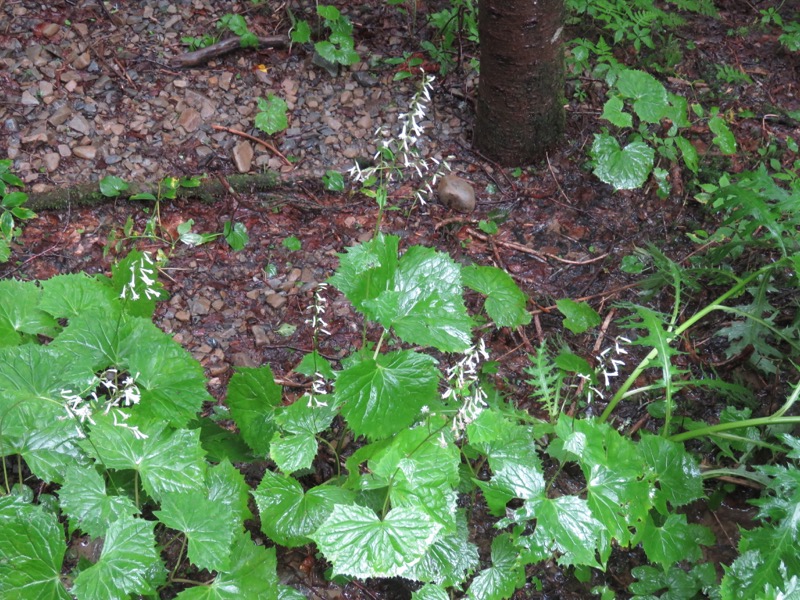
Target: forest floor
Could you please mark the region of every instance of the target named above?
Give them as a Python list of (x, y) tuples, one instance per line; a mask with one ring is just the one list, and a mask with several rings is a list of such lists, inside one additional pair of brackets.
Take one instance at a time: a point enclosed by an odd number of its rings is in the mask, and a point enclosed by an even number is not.
[[(164, 281), (171, 298), (157, 309), (156, 324), (190, 351), (207, 370), (210, 391), (221, 405), (234, 367), (270, 364), (278, 379), (291, 384), (297, 360), (311, 349), (307, 310), (316, 284), (327, 280), (338, 264), (337, 253), (372, 234), (377, 212), (374, 201), (358, 193), (325, 191), (320, 178), (328, 170), (347, 172), (355, 159), (375, 154), (377, 127), (395, 134), (419, 79), (392, 81), (399, 67), (383, 60), (419, 52), (419, 41), (436, 35), (422, 23), (436, 1), (420, 7), (416, 26), (383, 1), (335, 2), (355, 23), (354, 37), (364, 61), (333, 76), (313, 63), (308, 48), (238, 50), (194, 68), (172, 68), (168, 59), (185, 51), (179, 38), (215, 32), (215, 23), (224, 13), (243, 12), (258, 35), (286, 34), (290, 26), (284, 2), (250, 3), (164, 0), (118, 3), (50, 1), (0, 0), (0, 157), (14, 158), (13, 169), (32, 194), (116, 175), (127, 181), (158, 181), (167, 176), (225, 177), (240, 172), (279, 171), (281, 184), (267, 193), (227, 195), (210, 204), (188, 200), (164, 201), (159, 207), (164, 236), (175, 238), (178, 225), (192, 219), (196, 232), (219, 232), (227, 220), (244, 223), (251, 241), (237, 253), (220, 240), (196, 247), (153, 240), (124, 240), (123, 226), (130, 219), (132, 232), (143, 232), (153, 204), (122, 200), (43, 212), (25, 226), (0, 277), (42, 279), (69, 272), (103, 273), (132, 246), (167, 253)], [(477, 189), (477, 209), (470, 215), (454, 215), (431, 197), (426, 204), (414, 203), (411, 183), (392, 190), (383, 230), (401, 237), (403, 247), (419, 244), (437, 247), (464, 264), (494, 265), (507, 269), (530, 299), (533, 323), (517, 330), (501, 330), (485, 340), (492, 358), (501, 362), (496, 384), (523, 408), (533, 409), (523, 371), (540, 340), (567, 335), (553, 303), (560, 298), (587, 299), (604, 318), (614, 313), (616, 301), (636, 299), (635, 278), (619, 270), (622, 258), (651, 243), (678, 262), (697, 250), (686, 232), (713, 228), (715, 216), (692, 198), (696, 190), (682, 184), (687, 175), (674, 168), (670, 198), (658, 198), (653, 187), (616, 193), (587, 169), (587, 150), (599, 128), (605, 88), (595, 81), (571, 81), (570, 94), (581, 86), (585, 94), (568, 98), (567, 135), (546, 159), (528, 169), (502, 169), (470, 148), (477, 75), (460, 67), (435, 82), (421, 146), (422, 155), (446, 160)], [(662, 79), (675, 92), (727, 114), (743, 155), (719, 166), (734, 171), (754, 166), (746, 156), (773, 138), (800, 137), (797, 121), (768, 119), (765, 115), (800, 110), (800, 58), (780, 48), (775, 31), (758, 27), (759, 14), (746, 2), (725, 0), (716, 19), (691, 15), (674, 37), (692, 41)], [(324, 563), (299, 550), (280, 553), (282, 578), (317, 598), (408, 598), (410, 593), (403, 583), (360, 581), (342, 588), (324, 581)], [(734, 557), (738, 524), (748, 517), (747, 492), (732, 495), (713, 516), (702, 506), (689, 507), (692, 520), (712, 525), (718, 537), (709, 559), (721, 564)], [(268, 139), (292, 164), (255, 143), (251, 161), (241, 136), (212, 128), (214, 124), (266, 138), (253, 127), (257, 99), (271, 93), (288, 101), (289, 128)], [(321, 341), (321, 352), (335, 359), (361, 343), (360, 320), (344, 298), (330, 291), (330, 336)], [(519, 592), (529, 598), (585, 598), (588, 590), (552, 563), (536, 572), (545, 590)], [(613, 555), (606, 580), (623, 594), (642, 554), (620, 552)], [(624, 406), (616, 418), (649, 427), (642, 406)], [(716, 65), (728, 65), (748, 75), (750, 82), (721, 80)], [(481, 234), (477, 222), (491, 218), (501, 226), (491, 239)], [(583, 354), (588, 358), (601, 350), (587, 337)], [(697, 416), (714, 415), (717, 407), (706, 402)], [(313, 11), (314, 2), (302, 2), (295, 12)], [(751, 371), (755, 387), (769, 387)]]

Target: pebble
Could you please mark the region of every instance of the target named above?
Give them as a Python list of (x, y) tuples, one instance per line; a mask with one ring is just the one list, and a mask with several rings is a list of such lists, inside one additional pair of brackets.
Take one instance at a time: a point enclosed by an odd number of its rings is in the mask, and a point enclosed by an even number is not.
[(245, 140), (235, 145), (233, 152), (233, 158), (239, 172), (242, 173), (246, 173), (250, 171), (254, 154), (253, 148), (250, 142)]
[(457, 212), (466, 213), (472, 212), (475, 209), (476, 201), (474, 189), (470, 183), (452, 172), (441, 179), (438, 185), (437, 190), (441, 203), (445, 206)]
[(269, 344), (269, 339), (267, 335), (266, 330), (263, 326), (259, 325), (254, 325), (251, 329), (256, 347), (260, 347)]
[(287, 298), (281, 294), (273, 293), (266, 296), (266, 301), (272, 308), (277, 310), (283, 306), (287, 302)]
[(97, 150), (94, 146), (88, 145), (90, 146), (79, 146), (72, 149), (73, 154), (79, 158), (87, 160), (92, 160), (95, 158)]

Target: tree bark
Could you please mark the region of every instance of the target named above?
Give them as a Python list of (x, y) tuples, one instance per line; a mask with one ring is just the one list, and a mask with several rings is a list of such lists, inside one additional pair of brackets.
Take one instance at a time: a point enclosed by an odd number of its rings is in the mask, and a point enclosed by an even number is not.
[(479, 0), (480, 69), (475, 136), (474, 140), (477, 150), (506, 167), (529, 164), (540, 158), (559, 140), (564, 130), (564, 65), (562, 37), (564, 16), (564, 0)]

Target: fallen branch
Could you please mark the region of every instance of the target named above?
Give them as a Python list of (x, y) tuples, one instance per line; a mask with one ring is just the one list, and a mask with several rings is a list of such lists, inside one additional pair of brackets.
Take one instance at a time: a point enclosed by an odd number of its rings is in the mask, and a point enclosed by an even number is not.
[(265, 147), (283, 160), (286, 165), (292, 166), (292, 163), (270, 143), (266, 141), (239, 130), (219, 125), (211, 124), (212, 129), (220, 131), (225, 131), (245, 138)]
[[(230, 52), (237, 49), (241, 48), (240, 38), (238, 36), (226, 39), (201, 49), (183, 54), (167, 59), (171, 67), (185, 68), (194, 67), (205, 63), (211, 59)], [(258, 48), (283, 48), (288, 46), (288, 37), (281, 35), (258, 37)]]
[[(115, 197), (107, 197), (100, 192), (99, 183), (94, 182), (29, 194), (25, 207), (35, 211), (61, 209), (71, 206), (91, 206), (114, 200), (127, 200), (132, 196), (143, 192), (158, 196), (158, 183), (146, 182), (130, 182), (128, 188)], [(272, 172), (247, 175), (232, 175), (227, 177), (227, 182), (234, 191), (241, 194), (256, 193), (272, 190), (282, 183), (277, 174)], [(215, 179), (208, 178), (203, 180), (197, 188), (179, 188), (176, 195), (180, 198), (196, 198), (207, 203), (212, 203), (228, 195), (229, 191), (224, 184)]]

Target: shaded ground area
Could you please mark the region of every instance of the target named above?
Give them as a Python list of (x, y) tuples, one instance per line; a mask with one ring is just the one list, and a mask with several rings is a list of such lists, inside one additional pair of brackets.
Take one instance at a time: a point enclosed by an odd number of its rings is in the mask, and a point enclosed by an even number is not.
[[(237, 51), (196, 69), (172, 69), (166, 59), (181, 53), (180, 36), (207, 34), (223, 13), (244, 11), (253, 30), (262, 35), (285, 33), (289, 26), (285, 2), (267, 2), (256, 8), (248, 3), (156, 0), (111, 6), (95, 2), (0, 2), (0, 132), (0, 156), (14, 158), (14, 169), (34, 192), (114, 175), (130, 180), (208, 173), (214, 176), (272, 168), (281, 171), (286, 183), (268, 194), (227, 196), (208, 206), (183, 200), (161, 204), (160, 217), (166, 234), (175, 238), (178, 224), (193, 219), (195, 231), (219, 232), (227, 219), (244, 223), (251, 240), (242, 252), (233, 252), (221, 241), (194, 248), (139, 239), (137, 248), (166, 251), (170, 260), (163, 277), (172, 298), (157, 309), (157, 324), (192, 352), (208, 371), (210, 391), (221, 404), (233, 367), (269, 364), (290, 394), (301, 394), (306, 381), (292, 372), (301, 356), (311, 350), (307, 310), (315, 284), (327, 280), (337, 265), (336, 253), (370, 235), (377, 215), (373, 201), (356, 193), (327, 193), (318, 179), (327, 169), (348, 170), (356, 158), (372, 156), (376, 149), (375, 129), (382, 125), (395, 132), (415, 88), (414, 79), (392, 83), (396, 68), (381, 60), (418, 51), (418, 40), (435, 34), (424, 26), (424, 5), (416, 26), (381, 2), (337, 3), (356, 25), (355, 38), (364, 61), (334, 77), (312, 64), (307, 50)], [(565, 335), (553, 300), (586, 298), (605, 318), (616, 301), (637, 297), (618, 265), (625, 254), (651, 243), (678, 261), (696, 250), (684, 234), (699, 228), (713, 229), (713, 219), (694, 201), (679, 169), (672, 170), (673, 196), (663, 201), (650, 189), (616, 193), (595, 179), (585, 164), (606, 92), (600, 82), (580, 81), (585, 95), (570, 102), (565, 143), (539, 165), (517, 172), (506, 172), (469, 149), (476, 75), (457, 71), (437, 81), (422, 147), (424, 156), (447, 158), (478, 190), (478, 209), (467, 217), (453, 215), (431, 198), (427, 205), (414, 204), (410, 184), (394, 190), (383, 231), (401, 236), (404, 248), (417, 243), (438, 247), (463, 263), (492, 264), (507, 269), (530, 298), (535, 320), (523, 330), (502, 330), (485, 341), (493, 359), (501, 362), (496, 385), (529, 409), (523, 371), (529, 354), (542, 339)], [(752, 27), (758, 16), (745, 2), (720, 2), (720, 20), (695, 17), (675, 36), (695, 42), (666, 76), (673, 91), (732, 115), (731, 125), (743, 150), (754, 151), (772, 139), (800, 135), (796, 122), (766, 116), (800, 109), (799, 58), (780, 49), (775, 32)], [(133, 232), (143, 231), (153, 205), (131, 202), (111, 202), (95, 207), (43, 213), (26, 227), (0, 277), (41, 279), (72, 271), (102, 272), (133, 243), (124, 239), (123, 224), (131, 218)], [(282, 554), (283, 579), (317, 598), (408, 598), (409, 590), (399, 582), (358, 582), (342, 588), (324, 582), (324, 563), (295, 550)], [(244, 138), (210, 128), (213, 123), (254, 134), (255, 99), (272, 92), (289, 103), (290, 128), (270, 140), (282, 154), (298, 160), (290, 167), (268, 150), (257, 148), (251, 163), (237, 166), (233, 158)], [(746, 490), (730, 498), (712, 520), (704, 506), (691, 507), (691, 517), (716, 528), (717, 545), (710, 560), (730, 560), (736, 541), (736, 523), (747, 519)], [(331, 359), (341, 358), (361, 343), (360, 321), (344, 298), (330, 290), (330, 336), (319, 347)], [(586, 597), (587, 591), (552, 563), (538, 570), (545, 591), (521, 590), (517, 597)], [(623, 592), (643, 556), (636, 552), (614, 555), (604, 582)], [(728, 64), (748, 74), (753, 83), (723, 81), (713, 66)], [(625, 406), (617, 418), (638, 424), (645, 413), (639, 406)], [(476, 222), (492, 217), (501, 224), (496, 236), (481, 235)], [(480, 529), (492, 525), (487, 517), (474, 533), (484, 559), (489, 553)], [(707, 131), (696, 131), (696, 145), (703, 151), (710, 139)], [(750, 373), (768, 405), (770, 392), (755, 373)], [(587, 339), (582, 352), (589, 359), (600, 349)], [(291, 7), (299, 15), (313, 11), (313, 2)], [(715, 414), (715, 407), (707, 402), (698, 417)], [(710, 156), (710, 163), (729, 168), (723, 158)], [(728, 30), (749, 26), (740, 36), (728, 36)], [(734, 161), (733, 170), (751, 166), (743, 159)], [(293, 236), (300, 248), (283, 242)]]

